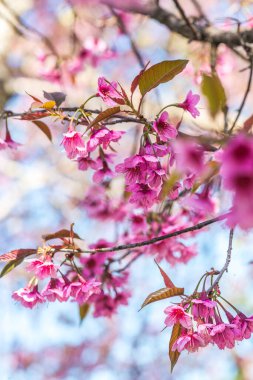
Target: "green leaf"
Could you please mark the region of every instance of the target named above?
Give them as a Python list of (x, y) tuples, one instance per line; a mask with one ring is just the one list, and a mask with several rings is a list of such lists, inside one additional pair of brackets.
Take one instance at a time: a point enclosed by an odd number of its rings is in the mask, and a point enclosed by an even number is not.
[(17, 259), (10, 261), (5, 265), (0, 274), (0, 278), (7, 274), (23, 262), (24, 258), (20, 258), (18, 259)]
[(174, 78), (178, 74), (183, 70), (188, 62), (188, 60), (175, 60), (171, 61), (164, 61), (159, 63), (152, 66), (144, 72), (141, 75), (139, 79), (139, 89), (142, 95), (143, 96), (150, 91), (162, 83), (168, 82)]
[(201, 89), (204, 96), (206, 96), (208, 102), (209, 108), (210, 113), (213, 118), (217, 115), (218, 112), (223, 110), (226, 105), (226, 96), (224, 88), (217, 74), (215, 73), (210, 74), (212, 75), (203, 74), (201, 85)]
[(90, 305), (86, 303), (82, 305), (79, 305), (79, 309), (80, 323), (81, 324), (84, 319), (87, 315), (89, 311), (90, 307)]
[(52, 136), (51, 132), (49, 128), (44, 122), (37, 120), (33, 120), (32, 122), (46, 135), (51, 142), (52, 142)]
[(149, 304), (160, 300), (169, 298), (174, 296), (183, 295), (184, 293), (184, 288), (180, 288), (174, 287), (172, 288), (163, 288), (151, 293), (151, 294), (147, 296), (147, 297), (143, 303), (140, 310), (144, 307)]
[(169, 344), (169, 354), (171, 365), (171, 373), (177, 362), (180, 355), (180, 353), (176, 350), (177, 351), (172, 351), (172, 347), (173, 345), (180, 335), (181, 331), (181, 325), (178, 323), (176, 323), (173, 327), (171, 336)]
[(103, 111), (100, 113), (98, 115), (91, 123), (90, 126), (91, 127), (106, 119), (111, 116), (120, 112), (120, 107), (118, 106), (110, 108), (106, 109), (108, 110)]

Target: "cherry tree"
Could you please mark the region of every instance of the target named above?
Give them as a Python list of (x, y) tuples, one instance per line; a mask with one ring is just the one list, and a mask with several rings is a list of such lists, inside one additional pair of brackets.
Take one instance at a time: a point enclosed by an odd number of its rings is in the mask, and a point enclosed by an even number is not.
[[(96, 233), (96, 225), (102, 227), (102, 236), (90, 243), (84, 231), (76, 231), (77, 219), (68, 224), (64, 217), (58, 227), (42, 233), (42, 242), (31, 248), (23, 248), (22, 234), (19, 239), (21, 245), (0, 255), (0, 262), (4, 264), (0, 276), (14, 275), (22, 267), (23, 286), (13, 291), (12, 300), (27, 308), (41, 308), (50, 303), (71, 301), (78, 305), (81, 322), (89, 312), (96, 318), (110, 318), (128, 304), (135, 290), (129, 283), (137, 261), (153, 261), (163, 281), (162, 287), (149, 294), (142, 285), (143, 298), (140, 302), (140, 309), (160, 300), (167, 300), (164, 316), (164, 328), (170, 330), (169, 355), (172, 371), (183, 351), (194, 352), (211, 345), (218, 350), (231, 349), (240, 341), (250, 338), (253, 328), (253, 317), (242, 310), (223, 294), (222, 287), (233, 256), (233, 243), (239, 233), (249, 233), (253, 225), (253, 117), (249, 105), (253, 68), (253, 54), (252, 3), (245, 1), (226, 1), (227, 14), (222, 13), (222, 6), (214, 0), (204, 4), (199, 1), (102, 1), (69, 0), (56, 5), (38, 0), (29, 9), (29, 4), (16, 10), (11, 2), (2, 1), (0, 16), (9, 29), (9, 44), (14, 43), (14, 52), (9, 48), (2, 54), (9, 67), (4, 81), (13, 89), (4, 92), (0, 148), (7, 162), (29, 160), (29, 144), (34, 140), (33, 150), (40, 149), (40, 141), (50, 140), (47, 149), (52, 157), (57, 154), (53, 187), (62, 183), (64, 169), (58, 162), (67, 162), (85, 192), (81, 199), (76, 198), (77, 191), (75, 187), (67, 195), (65, 215), (75, 202), (82, 217), (92, 221)], [(196, 243), (199, 235), (215, 223), (227, 233), (227, 249), (223, 254), (223, 267), (204, 267), (198, 278), (194, 277), (187, 287), (170, 276), (170, 267), (186, 265), (191, 272), (191, 259), (201, 254)], [(9, 110), (5, 102), (14, 93), (15, 83), (22, 78), (17, 91), (22, 93), (17, 109)], [(14, 137), (24, 125), (28, 136), (27, 147)], [(67, 183), (56, 190), (66, 192)], [(4, 191), (8, 192), (8, 185), (3, 182)]]

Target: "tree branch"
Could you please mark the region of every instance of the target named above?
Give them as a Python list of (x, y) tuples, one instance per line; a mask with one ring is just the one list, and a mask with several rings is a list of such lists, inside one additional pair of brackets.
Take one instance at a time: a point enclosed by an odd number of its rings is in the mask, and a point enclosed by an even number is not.
[(234, 229), (231, 229), (229, 235), (229, 242), (228, 246), (227, 255), (225, 263), (223, 267), (220, 271), (219, 274), (211, 287), (207, 290), (207, 294), (209, 294), (218, 284), (224, 273), (228, 271), (228, 267), (230, 263), (231, 259), (232, 250), (232, 246), (234, 231)]
[[(179, 236), (186, 233), (195, 231), (203, 228), (216, 222), (224, 220), (227, 216), (228, 215), (224, 214), (222, 215), (205, 221), (190, 227), (185, 228), (174, 232), (163, 235), (147, 240), (140, 242), (120, 245), (112, 247), (95, 249), (87, 250), (78, 250), (79, 253), (98, 253), (111, 252), (140, 247), (149, 245), (174, 237)], [(64, 249), (60, 251), (64, 252), (68, 252), (68, 250)]]

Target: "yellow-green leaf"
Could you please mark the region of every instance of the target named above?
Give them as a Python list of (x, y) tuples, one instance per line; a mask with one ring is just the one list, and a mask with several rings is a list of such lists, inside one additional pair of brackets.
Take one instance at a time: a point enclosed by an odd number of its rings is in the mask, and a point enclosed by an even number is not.
[(0, 274), (0, 278), (7, 274), (11, 271), (16, 267), (22, 263), (24, 258), (20, 258), (18, 259), (17, 259), (10, 261), (5, 265)]
[(82, 322), (87, 315), (89, 311), (90, 307), (90, 305), (86, 303), (82, 305), (79, 305), (79, 309), (80, 323)]
[(226, 96), (224, 88), (217, 74), (215, 73), (210, 74), (212, 75), (203, 74), (201, 85), (201, 89), (204, 96), (206, 96), (208, 102), (209, 108), (210, 113), (213, 118), (216, 116), (219, 111), (223, 110), (226, 104)]
[(110, 108), (106, 109), (108, 110), (103, 111), (100, 113), (98, 115), (91, 123), (90, 126), (91, 127), (106, 119), (111, 116), (120, 112), (120, 107), (118, 106)]
[(47, 109), (51, 109), (55, 107), (56, 106), (56, 102), (52, 100), (51, 100), (49, 101), (48, 101), (42, 104), (40, 107), (41, 108)]
[(169, 344), (169, 354), (171, 365), (171, 371), (172, 373), (173, 369), (177, 362), (180, 355), (180, 353), (176, 350), (177, 351), (172, 351), (172, 347), (173, 345), (180, 335), (181, 331), (181, 325), (178, 323), (176, 323), (173, 327), (171, 336)]
[(183, 295), (184, 293), (184, 288), (180, 288), (175, 287), (171, 288), (163, 288), (154, 292), (153, 292), (149, 295), (147, 297), (143, 303), (141, 307), (141, 309), (147, 305), (149, 304), (160, 300), (169, 298), (175, 296)]
[(33, 120), (32, 122), (45, 134), (50, 141), (52, 141), (52, 136), (51, 132), (49, 128), (44, 122), (37, 120)]
[(162, 83), (168, 82), (174, 78), (178, 74), (183, 70), (188, 62), (188, 60), (174, 60), (170, 61), (163, 61), (159, 63), (152, 66), (141, 74), (139, 81), (139, 89), (143, 97), (147, 92), (148, 92), (156, 87)]

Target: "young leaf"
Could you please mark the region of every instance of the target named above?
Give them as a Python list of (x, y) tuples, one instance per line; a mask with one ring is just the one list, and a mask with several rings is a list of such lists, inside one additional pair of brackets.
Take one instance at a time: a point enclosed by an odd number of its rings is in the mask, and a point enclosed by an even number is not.
[(171, 336), (169, 344), (169, 354), (171, 365), (171, 373), (177, 362), (180, 355), (180, 353), (176, 350), (177, 351), (172, 351), (172, 347), (173, 345), (180, 335), (181, 331), (181, 325), (178, 323), (176, 323), (173, 327)]
[(253, 115), (252, 115), (247, 119), (246, 119), (245, 123), (244, 121), (243, 129), (245, 132), (249, 132), (253, 125)]
[(0, 278), (7, 274), (23, 262), (24, 258), (20, 258), (18, 259), (12, 260), (7, 263), (2, 270), (0, 274)]
[(48, 137), (48, 138), (52, 143), (52, 135), (50, 130), (48, 126), (43, 122), (38, 120), (33, 120), (35, 121), (31, 121)]
[(204, 96), (206, 96), (209, 106), (210, 113), (213, 118), (217, 115), (217, 113), (223, 109), (225, 109), (224, 108), (226, 104), (226, 96), (225, 91), (221, 82), (217, 74), (215, 73), (210, 74), (212, 75), (203, 74), (203, 76), (201, 84), (201, 89)]
[(133, 80), (131, 84), (131, 93), (133, 94), (137, 87), (139, 83), (140, 78), (143, 73), (146, 69), (150, 62), (148, 62), (145, 66)]
[(26, 257), (37, 253), (37, 250), (35, 249), (16, 249), (18, 250), (13, 250), (7, 253), (0, 255), (0, 262), (6, 262), (11, 261), (17, 259), (23, 259)]
[(32, 95), (27, 92), (25, 93), (29, 96), (36, 102), (42, 103), (41, 100), (36, 97)]
[(143, 303), (140, 310), (144, 307), (149, 304), (160, 300), (165, 299), (176, 296), (185, 294), (184, 293), (184, 288), (180, 288), (175, 287), (171, 288), (163, 288), (157, 291), (153, 292), (148, 296), (147, 297)]
[(43, 93), (44, 97), (48, 100), (54, 101), (57, 107), (58, 107), (65, 101), (66, 97), (66, 96), (64, 93), (60, 92), (50, 92), (43, 91)]
[(25, 113), (17, 118), (20, 120), (29, 120), (31, 121), (39, 119), (46, 117), (50, 115), (50, 113), (46, 112), (39, 111), (35, 112), (29, 112)]
[(41, 108), (47, 109), (51, 109), (55, 107), (56, 106), (56, 102), (52, 100), (51, 100), (49, 101), (48, 101), (42, 104), (40, 107)]
[(46, 241), (54, 239), (70, 238), (71, 237), (71, 233), (74, 238), (82, 240), (82, 239), (77, 233), (71, 232), (72, 231), (65, 229), (63, 229), (56, 232), (55, 233), (42, 235), (42, 238)]
[(90, 126), (91, 127), (106, 119), (111, 116), (120, 112), (120, 107), (118, 106), (110, 108), (106, 109), (108, 110), (103, 111), (100, 113), (98, 115), (91, 123)]
[(188, 62), (187, 60), (176, 60), (172, 61), (164, 61), (154, 65), (141, 74), (139, 81), (139, 88), (142, 95), (143, 96), (150, 91), (162, 83), (168, 82), (174, 78), (178, 74), (183, 70)]
[(80, 323), (81, 324), (84, 319), (87, 315), (89, 311), (90, 307), (90, 305), (86, 303), (82, 305), (79, 305), (79, 309)]
[(154, 260), (159, 269), (162, 276), (164, 280), (165, 286), (168, 288), (174, 288), (175, 286), (168, 276), (163, 270), (157, 262), (158, 261)]

